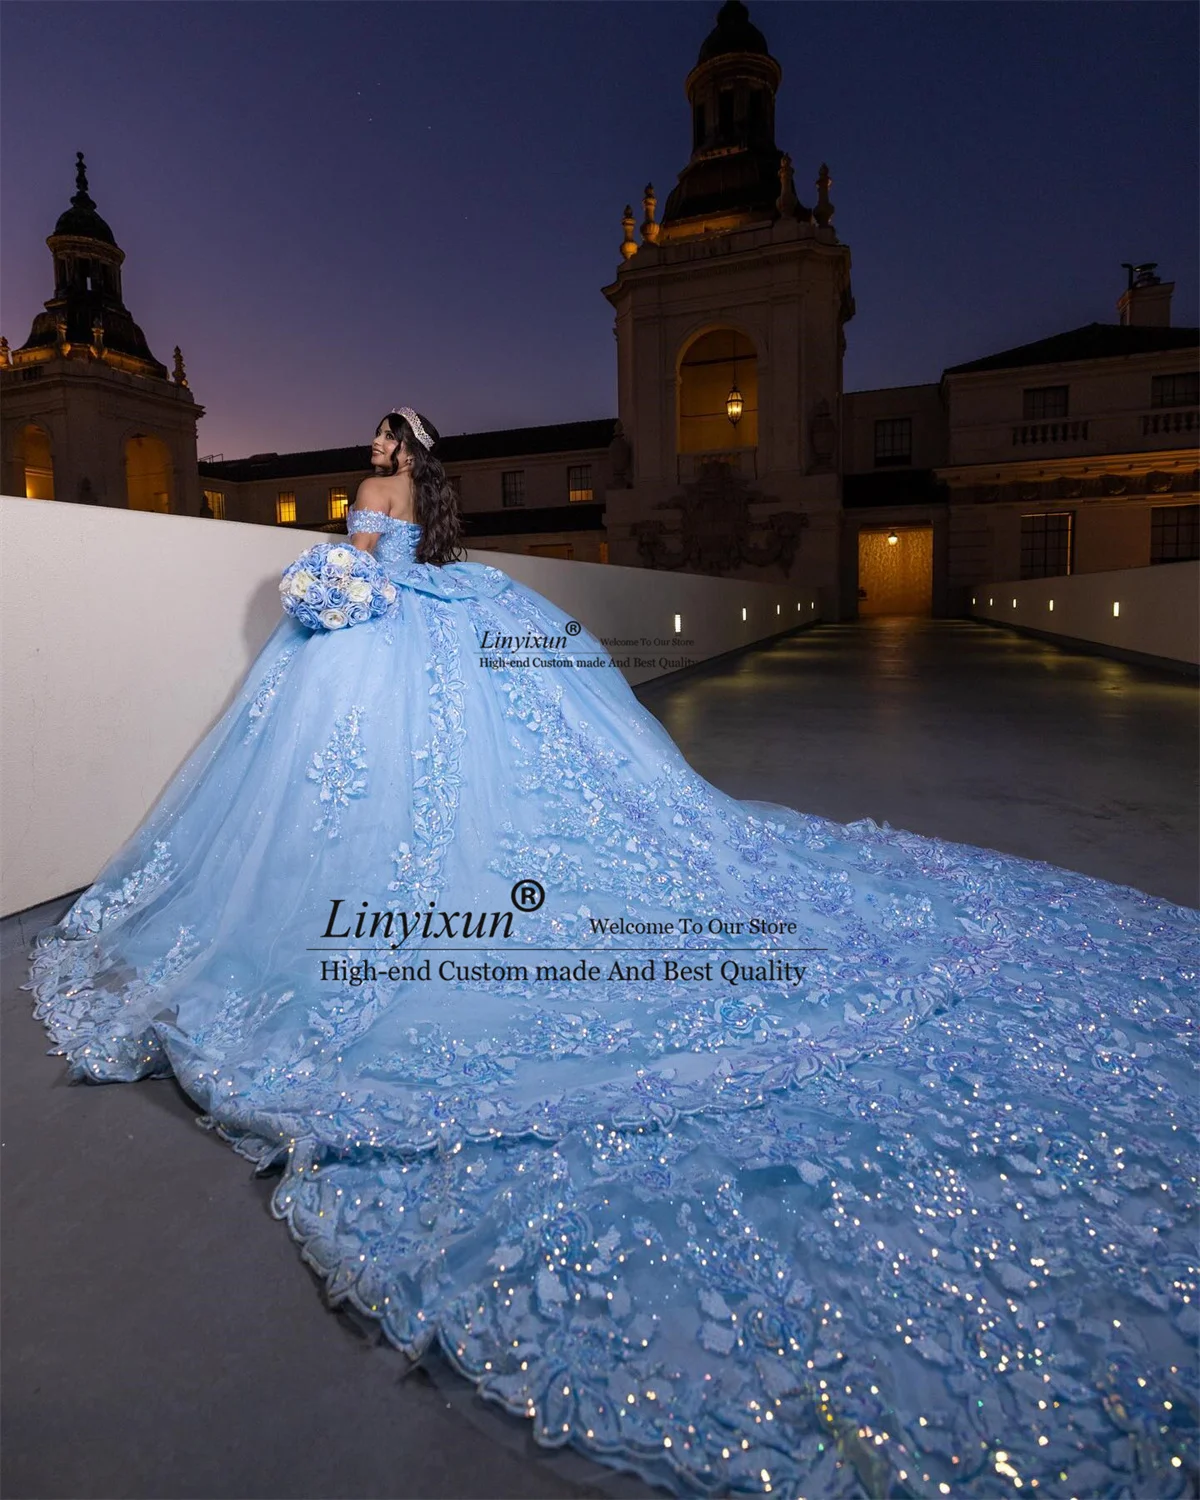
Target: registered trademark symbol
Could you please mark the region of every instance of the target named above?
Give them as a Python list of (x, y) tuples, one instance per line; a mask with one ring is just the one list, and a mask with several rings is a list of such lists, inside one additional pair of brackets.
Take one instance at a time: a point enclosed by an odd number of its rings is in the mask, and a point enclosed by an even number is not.
[(512, 904), (519, 910), (526, 913), (536, 911), (545, 901), (545, 891), (540, 883), (533, 879), (523, 879), (516, 882), (512, 888), (511, 895)]

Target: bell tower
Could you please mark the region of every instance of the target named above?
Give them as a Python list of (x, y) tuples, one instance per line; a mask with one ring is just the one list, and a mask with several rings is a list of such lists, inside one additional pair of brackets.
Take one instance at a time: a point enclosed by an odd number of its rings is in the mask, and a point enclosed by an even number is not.
[(855, 310), (850, 288), (850, 252), (833, 229), (832, 177), (822, 163), (810, 207), (797, 198), (791, 158), (775, 142), (775, 105), (783, 71), (741, 0), (725, 0), (686, 80), (692, 151), (656, 222), (654, 186), (645, 187), (640, 242), (635, 241), (633, 208), (626, 206), (617, 278), (602, 290), (615, 312), (620, 433), (625, 487), (608, 490), (606, 512), (611, 562), (771, 580), (789, 579), (821, 592), (825, 619), (837, 609), (843, 327)]
[(0, 337), (0, 391), (3, 399), (0, 438), (3, 492), (13, 496), (199, 515), (202, 505), (197, 466), (196, 424), (204, 412), (189, 390), (180, 349), (176, 346), (172, 371), (155, 359), (122, 299), (122, 267), (125, 256), (89, 194), (83, 152), (77, 153), (76, 192), (46, 242), (53, 258), (54, 292), (34, 319), (30, 337), (16, 350)]

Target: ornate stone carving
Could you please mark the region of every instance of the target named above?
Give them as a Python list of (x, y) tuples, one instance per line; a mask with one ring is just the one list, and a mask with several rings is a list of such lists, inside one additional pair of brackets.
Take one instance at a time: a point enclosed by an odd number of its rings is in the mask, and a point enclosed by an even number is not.
[(672, 500), (659, 502), (655, 509), (680, 511), (679, 528), (670, 528), (658, 518), (638, 521), (631, 527), (643, 564), (651, 568), (682, 569), (720, 575), (731, 573), (746, 563), (762, 567), (779, 563), (788, 574), (809, 518), (802, 512), (776, 512), (759, 523), (750, 515), (750, 504), (771, 499), (756, 490), (751, 490), (744, 476), (725, 461), (702, 462), (696, 479)]
[(837, 438), (837, 425), (831, 414), (829, 401), (823, 397), (816, 402), (809, 425), (809, 436), (813, 457), (810, 472), (828, 471), (835, 467), (834, 460)]
[(618, 419), (615, 424), (614, 435), (609, 446), (610, 474), (610, 488), (632, 488), (632, 451), (630, 443), (624, 434), (622, 422)]

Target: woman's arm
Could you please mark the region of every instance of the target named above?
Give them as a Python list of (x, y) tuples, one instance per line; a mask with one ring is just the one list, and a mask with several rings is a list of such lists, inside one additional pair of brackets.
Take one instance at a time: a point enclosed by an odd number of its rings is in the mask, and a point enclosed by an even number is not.
[[(390, 510), (385, 496), (379, 494), (370, 477), (360, 482), (352, 510), (368, 510), (375, 513), (390, 514)], [(373, 553), (382, 533), (361, 531), (349, 534), (348, 540), (361, 550)]]

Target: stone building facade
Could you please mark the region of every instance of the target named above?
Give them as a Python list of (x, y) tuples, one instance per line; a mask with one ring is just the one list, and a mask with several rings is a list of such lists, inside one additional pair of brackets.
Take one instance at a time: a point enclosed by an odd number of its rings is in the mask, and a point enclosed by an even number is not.
[[(949, 368), (932, 383), (844, 392), (846, 325), (854, 315), (849, 249), (835, 231), (829, 167), (823, 163), (800, 202), (791, 159), (775, 142), (775, 103), (783, 72), (741, 0), (725, 0), (686, 80), (693, 150), (657, 220), (657, 194), (646, 185), (640, 229), (627, 205), (615, 279), (601, 289), (615, 316), (618, 414), (609, 418), (444, 437), (438, 452), (457, 490), (470, 546), (587, 561), (795, 582), (817, 597), (826, 620), (873, 613), (962, 614), (981, 581), (1139, 566), (1197, 556), (1200, 329), (1171, 326), (1171, 290), (1150, 265), (1130, 266), (1113, 323), (1096, 322)], [(89, 195), (81, 155), (75, 196), (50, 237), (56, 288), (20, 349), (0, 338), (0, 459), (5, 493), (337, 531), (370, 464), (369, 446), (198, 460), (195, 427), (204, 410), (190, 392), (178, 347), (171, 373), (153, 357), (121, 298), (122, 252)]]

